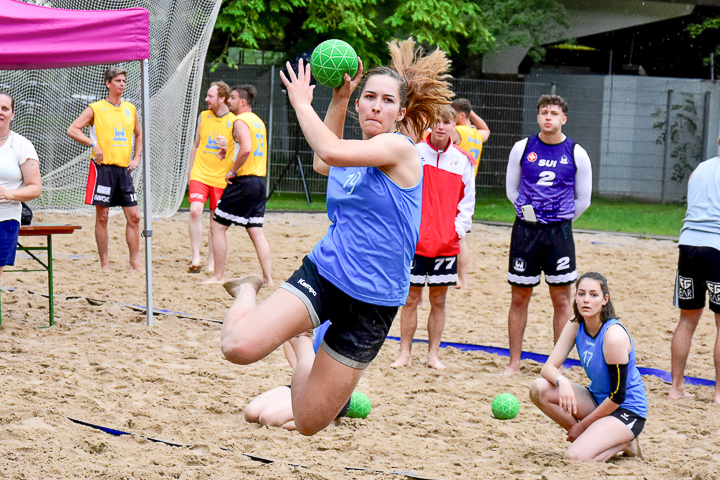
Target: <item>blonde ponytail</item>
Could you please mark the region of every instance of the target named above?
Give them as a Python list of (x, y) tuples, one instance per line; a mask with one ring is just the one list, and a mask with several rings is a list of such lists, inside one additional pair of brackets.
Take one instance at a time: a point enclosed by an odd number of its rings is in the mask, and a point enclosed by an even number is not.
[(387, 75), (397, 80), (400, 84), (400, 106), (406, 109), (405, 117), (400, 123), (401, 131), (406, 131), (417, 138), (421, 138), (424, 131), (435, 123), (441, 107), (448, 105), (454, 94), (450, 89), (450, 83), (446, 80), (451, 78), (448, 72), (451, 63), (442, 50), (436, 49), (429, 55), (425, 56), (422, 47), (418, 46), (412, 37), (399, 43), (394, 41), (388, 43), (391, 56), (391, 67), (376, 67), (365, 74), (358, 91), (363, 92), (367, 79), (374, 75)]
[(425, 55), (422, 47), (417, 45), (411, 37), (399, 43), (394, 41), (388, 43), (392, 60), (391, 66), (403, 79), (407, 87), (406, 98), (404, 104), (406, 111), (405, 117), (401, 122), (408, 131), (414, 131), (420, 138), (425, 130), (434, 124), (442, 106), (448, 105), (454, 94), (450, 89), (450, 83), (446, 80), (452, 77), (448, 73), (451, 62), (442, 50), (436, 48), (430, 55)]

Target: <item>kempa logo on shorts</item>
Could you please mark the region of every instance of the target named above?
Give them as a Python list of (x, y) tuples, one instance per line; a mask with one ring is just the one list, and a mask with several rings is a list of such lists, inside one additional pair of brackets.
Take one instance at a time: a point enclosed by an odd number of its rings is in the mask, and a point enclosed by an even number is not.
[(97, 201), (107, 202), (111, 201), (109, 197), (104, 195), (100, 195), (96, 194), (97, 195), (94, 195), (93, 199)]
[(513, 261), (513, 266), (514, 270), (520, 272), (524, 272), (526, 268), (526, 263), (524, 259), (520, 258), (515, 258)]
[(531, 152), (531, 153), (527, 155), (527, 160), (530, 162), (534, 162), (536, 161), (538, 157), (536, 153), (535, 152)]
[(111, 188), (107, 186), (98, 185), (96, 191), (99, 194), (105, 195), (109, 195), (111, 192)]
[(689, 300), (694, 298), (694, 290), (693, 279), (679, 276), (678, 279), (678, 298), (684, 300)]
[(709, 294), (709, 298), (711, 303), (720, 304), (720, 283), (713, 282), (707, 281), (707, 287)]
[(298, 284), (302, 286), (308, 290), (313, 296), (317, 296), (317, 294), (315, 290), (303, 279), (299, 279), (298, 282)]

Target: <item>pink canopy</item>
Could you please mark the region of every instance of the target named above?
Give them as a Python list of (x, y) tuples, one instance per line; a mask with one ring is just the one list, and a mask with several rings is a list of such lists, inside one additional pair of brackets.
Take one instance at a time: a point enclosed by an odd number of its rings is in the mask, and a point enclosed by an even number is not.
[(149, 58), (149, 12), (141, 8), (95, 11), (58, 9), (39, 6), (15, 0), (0, 0), (0, 69), (7, 70), (58, 68), (111, 63)]

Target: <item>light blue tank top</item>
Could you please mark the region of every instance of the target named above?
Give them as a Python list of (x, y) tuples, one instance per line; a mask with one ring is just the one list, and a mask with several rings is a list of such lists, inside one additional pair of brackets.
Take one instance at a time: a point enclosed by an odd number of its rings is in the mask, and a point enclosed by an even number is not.
[(720, 158), (714, 157), (699, 164), (688, 181), (687, 210), (679, 240), (680, 245), (712, 247), (720, 251)]
[(399, 306), (405, 304), (410, 284), (410, 266), (419, 236), (422, 205), (422, 181), (410, 188), (401, 188), (376, 167), (331, 167), (327, 186), (327, 209), (331, 224), (326, 235), (315, 246), (309, 256), (321, 275), (351, 297), (364, 302), (382, 306)]
[[(607, 365), (603, 351), (604, 336), (608, 328), (616, 323), (625, 328), (617, 319), (610, 319), (604, 323), (598, 334), (593, 338), (588, 335), (582, 323), (579, 327), (576, 336), (576, 346), (581, 362), (586, 373), (591, 382), (589, 388), (599, 405), (610, 395), (611, 389)], [(636, 355), (633, 340), (630, 336), (631, 350), (629, 355), (626, 397), (620, 407), (627, 409), (647, 419), (647, 400), (645, 386), (640, 374), (636, 366)]]

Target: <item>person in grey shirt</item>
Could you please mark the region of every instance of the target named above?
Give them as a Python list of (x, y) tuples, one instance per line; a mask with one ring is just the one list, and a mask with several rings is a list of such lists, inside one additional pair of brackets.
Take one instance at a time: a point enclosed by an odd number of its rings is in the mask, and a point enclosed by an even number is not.
[[(687, 210), (679, 240), (679, 257), (674, 296), (674, 305), (680, 308), (680, 319), (672, 339), (671, 354), (672, 385), (668, 395), (672, 400), (691, 395), (684, 388), (684, 373), (692, 341), (692, 337), (702, 315), (705, 305), (706, 291), (709, 297), (709, 308), (714, 313), (716, 326), (720, 328), (720, 157), (714, 157), (699, 164), (688, 181)], [(716, 372), (716, 384), (714, 403), (720, 403), (720, 329), (714, 348), (714, 361)]]

